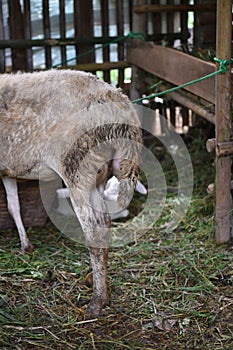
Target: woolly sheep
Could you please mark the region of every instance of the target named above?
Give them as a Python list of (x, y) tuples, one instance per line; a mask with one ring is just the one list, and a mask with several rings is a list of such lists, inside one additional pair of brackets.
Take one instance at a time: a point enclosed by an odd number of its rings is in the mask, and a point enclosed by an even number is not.
[[(117, 198), (119, 189), (119, 182), (115, 176), (113, 176), (107, 181), (103, 197), (106, 202), (107, 208), (112, 220), (114, 220), (122, 218), (126, 218), (129, 214), (129, 209), (123, 209), (118, 206)], [(70, 209), (70, 207), (67, 200), (70, 196), (69, 190), (66, 188), (60, 188), (56, 190), (58, 202), (58, 206), (55, 210), (60, 214), (69, 216), (73, 213)], [(135, 189), (141, 194), (147, 195), (147, 191), (144, 185), (138, 180), (137, 181)]]
[[(137, 179), (140, 162), (141, 139), (140, 124), (133, 107), (128, 99), (121, 91), (98, 79), (92, 74), (77, 71), (65, 70), (51, 70), (44, 72), (6, 74), (0, 75), (0, 123), (1, 127), (0, 140), (0, 176), (3, 181), (7, 195), (9, 210), (16, 222), (20, 222), (20, 218), (15, 217), (19, 211), (19, 203), (12, 207), (10, 198), (17, 198), (17, 187), (16, 178), (31, 179), (39, 179), (45, 181), (50, 181), (54, 179), (54, 174), (58, 174), (69, 190), (73, 207), (82, 227), (89, 250), (93, 273), (93, 295), (86, 311), (86, 318), (99, 315), (102, 309), (109, 301), (107, 283), (108, 238), (111, 221), (103, 199), (103, 191), (107, 180), (112, 174), (119, 180), (119, 192), (117, 198), (121, 207), (125, 208), (131, 200)], [(21, 221), (18, 227), (23, 252), (30, 250), (31, 246)]]

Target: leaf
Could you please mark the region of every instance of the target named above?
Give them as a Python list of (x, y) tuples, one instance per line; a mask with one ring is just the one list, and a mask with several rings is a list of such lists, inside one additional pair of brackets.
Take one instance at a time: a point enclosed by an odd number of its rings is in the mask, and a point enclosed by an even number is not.
[(176, 324), (177, 320), (178, 319), (171, 319), (164, 317), (158, 315), (154, 318), (153, 319), (154, 326), (159, 329), (163, 331), (170, 332), (173, 327)]

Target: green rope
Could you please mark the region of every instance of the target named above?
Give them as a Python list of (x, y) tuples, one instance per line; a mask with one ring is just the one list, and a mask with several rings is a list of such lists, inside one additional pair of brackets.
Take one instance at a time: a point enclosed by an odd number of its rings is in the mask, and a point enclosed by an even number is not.
[(220, 73), (226, 73), (227, 69), (227, 66), (232, 64), (233, 63), (233, 59), (232, 59), (229, 61), (225, 60), (227, 59), (222, 59), (222, 60), (215, 57), (214, 60), (215, 61), (219, 63), (219, 68), (218, 70), (214, 72), (197, 79), (191, 81), (181, 85), (171, 88), (167, 90), (163, 91), (144, 97), (131, 101), (134, 104), (140, 102), (144, 100), (149, 100), (162, 95), (167, 94), (174, 91), (181, 89), (190, 85), (200, 82), (204, 80), (212, 77)]
[(75, 59), (77, 60), (82, 57), (92, 53), (98, 50), (108, 46), (112, 44), (117, 43), (124, 40), (131, 38), (139, 39), (141, 40), (145, 40), (144, 33), (140, 32), (129, 32), (127, 35), (118, 37), (104, 44), (98, 46), (82, 53), (70, 59), (64, 61), (58, 64), (52, 66), (52, 68), (56, 68)]
[(219, 59), (216, 57), (215, 56), (214, 61), (219, 63), (219, 71), (223, 73), (226, 73), (227, 71), (227, 66), (232, 64), (233, 63), (233, 59), (232, 58), (228, 61), (225, 59)]

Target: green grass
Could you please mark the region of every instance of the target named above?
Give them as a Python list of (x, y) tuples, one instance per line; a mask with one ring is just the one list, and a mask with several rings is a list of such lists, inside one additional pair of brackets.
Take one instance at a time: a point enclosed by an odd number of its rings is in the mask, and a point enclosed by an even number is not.
[[(135, 244), (130, 244), (121, 248), (111, 249), (109, 259), (109, 281), (111, 292), (111, 305), (105, 309), (102, 316), (89, 322), (83, 322), (83, 314), (92, 292), (84, 277), (90, 272), (89, 257), (86, 249), (63, 237), (49, 224), (44, 229), (29, 229), (29, 236), (37, 248), (31, 256), (23, 255), (19, 252), (20, 246), (16, 231), (11, 230), (0, 233), (0, 348), (21, 350), (36, 349), (70, 349), (131, 350), (178, 349), (229, 350), (233, 348), (233, 248), (231, 244), (217, 245), (214, 240), (215, 223), (214, 216), (214, 198), (206, 194), (207, 185), (215, 180), (211, 156), (207, 153), (201, 140), (196, 140), (189, 145), (194, 168), (195, 182), (194, 193), (191, 204), (185, 216), (177, 228), (171, 233), (166, 232), (164, 225), (169, 218), (170, 206), (174, 195), (169, 196), (160, 219), (154, 225), (152, 229)], [(160, 162), (171, 171), (169, 158), (165, 156)]]

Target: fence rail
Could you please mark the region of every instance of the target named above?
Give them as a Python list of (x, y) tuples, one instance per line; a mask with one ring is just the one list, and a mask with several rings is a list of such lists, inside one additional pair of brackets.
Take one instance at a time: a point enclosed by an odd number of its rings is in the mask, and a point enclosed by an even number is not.
[[(124, 42), (114, 43), (95, 51), (96, 47), (110, 42), (118, 37), (126, 35), (132, 30), (134, 17), (134, 0), (84, 0), (6, 0), (0, 0), (0, 72), (21, 70), (28, 71), (43, 69), (49, 69), (53, 67), (68, 68), (90, 70), (97, 73), (107, 82), (123, 87), (126, 79), (130, 76), (129, 65), (125, 62), (126, 58)], [(189, 35), (187, 28), (183, 30), (183, 14), (169, 13), (169, 23), (166, 30), (162, 30), (162, 20), (159, 27), (153, 25), (154, 17), (148, 14), (145, 30), (146, 40), (150, 41), (159, 42), (165, 39), (171, 44), (176, 40), (187, 42)], [(180, 14), (179, 22), (183, 31), (178, 31), (177, 18)], [(88, 55), (82, 54), (89, 51)]]

